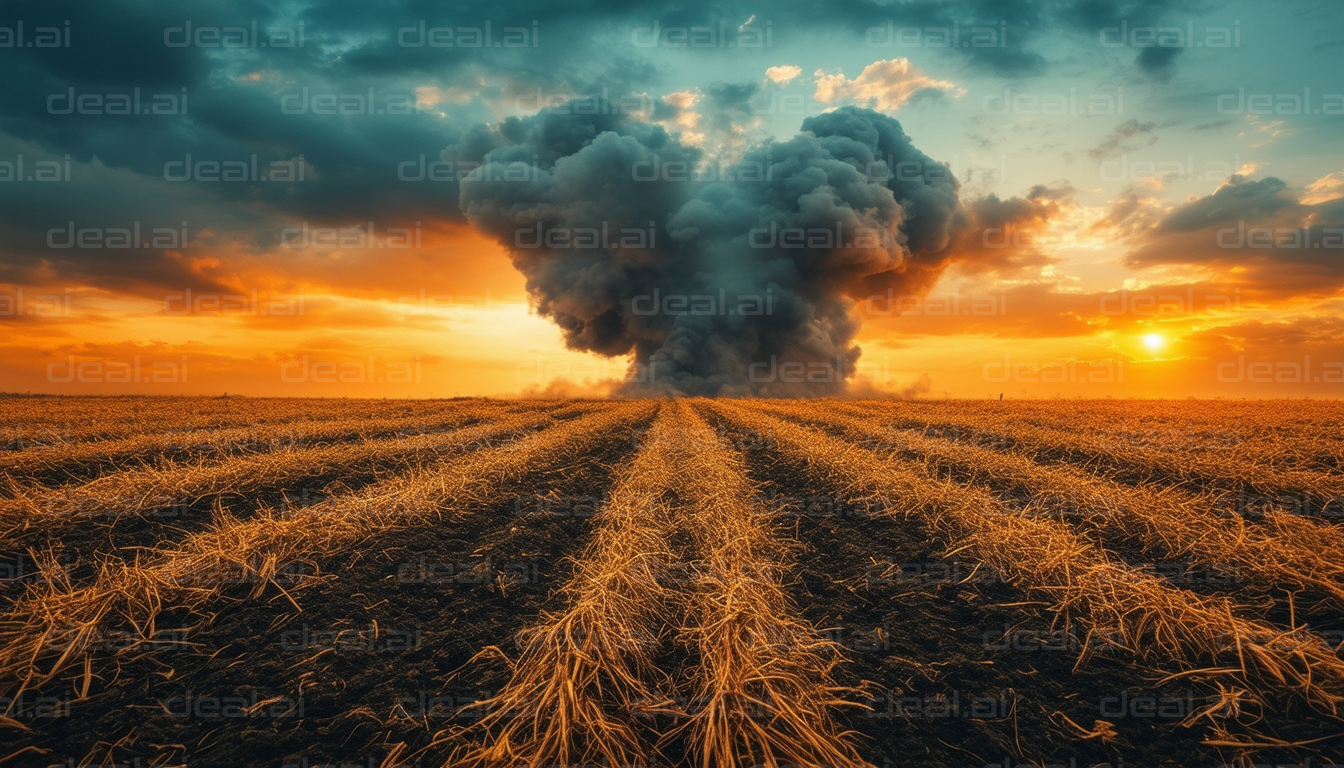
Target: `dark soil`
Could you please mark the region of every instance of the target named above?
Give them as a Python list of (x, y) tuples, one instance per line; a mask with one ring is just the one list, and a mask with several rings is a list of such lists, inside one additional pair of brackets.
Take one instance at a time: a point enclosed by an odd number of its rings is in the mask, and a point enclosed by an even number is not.
[[(294, 510), (318, 504), (333, 495), (356, 492), (388, 477), (404, 473), (418, 466), (431, 464), (443, 454), (427, 449), (418, 453), (381, 458), (375, 457), (357, 467), (328, 466), (317, 468), (309, 475), (266, 484), (247, 494), (224, 492), (174, 501), (134, 514), (111, 514), (102, 509), (91, 509), (84, 513), (58, 518), (13, 535), (0, 544), (0, 606), (7, 605), (20, 594), (24, 584), (43, 577), (32, 553), (52, 556), (72, 583), (87, 582), (95, 576), (98, 558), (108, 555), (123, 557), (134, 550), (169, 545), (187, 535), (205, 528), (220, 514), (247, 519), (261, 509)], [(494, 443), (464, 446), (465, 452), (482, 447), (495, 447), (511, 434)], [(469, 418), (451, 429), (469, 428), (481, 420)], [(313, 444), (326, 446), (355, 440), (332, 440)]]
[[(1184, 718), (1209, 704), (1214, 688), (1193, 678), (1156, 686), (1163, 672), (1136, 666), (1128, 654), (1100, 648), (1079, 665), (1085, 637), (1052, 624), (1052, 614), (973, 562), (943, 555), (945, 548), (915, 524), (888, 516), (817, 478), (803, 464), (786, 461), (769, 447), (720, 424), (719, 429), (745, 447), (751, 477), (762, 485), (763, 507), (778, 518), (779, 533), (798, 542), (795, 600), (805, 617), (844, 647), (849, 662), (836, 670), (839, 683), (867, 687), (870, 710), (851, 709), (847, 725), (865, 736), (865, 755), (878, 765), (967, 766), (971, 768), (1022, 764), (1068, 766), (1220, 766), (1233, 759), (1199, 743), (1210, 735), (1204, 726), (1181, 727)], [(1256, 727), (1290, 741), (1341, 732), (1336, 722), (1292, 701), (1271, 713)], [(1291, 764), (1344, 756), (1344, 738), (1303, 749), (1266, 751), (1255, 759)], [(1117, 733), (1113, 740), (1085, 739), (1064, 717), (1091, 732), (1102, 719)]]
[[(1020, 484), (992, 479), (966, 468), (933, 461), (915, 449), (869, 446), (873, 449), (912, 463), (932, 476), (986, 492), (1003, 504), (1005, 509), (1047, 516), (1075, 525), (1080, 535), (1100, 545), (1124, 563), (1142, 570), (1174, 587), (1202, 596), (1233, 596), (1248, 608), (1242, 615), (1279, 622), (1300, 624), (1309, 619), (1313, 628), (1340, 642), (1344, 640), (1344, 617), (1326, 601), (1329, 596), (1324, 591), (1300, 590), (1293, 595), (1295, 612), (1286, 607), (1285, 592), (1278, 586), (1252, 582), (1235, 564), (1194, 562), (1190, 557), (1161, 557), (1144, 551), (1142, 543), (1124, 534), (1118, 527), (1083, 519), (1093, 515), (1106, 516), (1112, 514), (1105, 499), (1096, 504), (1091, 500), (1074, 498), (1066, 494), (1052, 499), (1043, 497)], [(807, 419), (806, 425), (842, 439), (853, 439), (844, 428), (821, 420)], [(1134, 487), (1158, 485), (1153, 478), (1141, 482), (1104, 476), (1103, 480)], [(1059, 462), (1039, 462), (1044, 466), (1077, 467)], [(1036, 458), (1025, 454), (1014, 454), (1019, 457)]]
[[(137, 436), (158, 432), (165, 440), (161, 447), (135, 453), (110, 451), (98, 457), (54, 460), (47, 465), (13, 476), (16, 481), (53, 488), (84, 483), (112, 473), (137, 469), (171, 467), (176, 463), (211, 463), (291, 448), (308, 448), (358, 442), (362, 440), (388, 438), (414, 433), (418, 427), (409, 425), (405, 428), (353, 431), (347, 434), (329, 434), (318, 437), (305, 435), (302, 428), (288, 428), (283, 424), (258, 423), (236, 424), (221, 429), (251, 429), (253, 433), (233, 442), (218, 442), (213, 429), (193, 430), (186, 426), (143, 432)], [(454, 413), (432, 412), (424, 415), (419, 427), (457, 429), (479, 423), (482, 419)], [(300, 423), (310, 428), (322, 425), (331, 418), (316, 417)], [(50, 448), (40, 445), (26, 447), (25, 451), (39, 455)], [(409, 419), (415, 414), (408, 411), (398, 416)], [(99, 441), (87, 441), (81, 444), (95, 443)]]
[[(974, 428), (960, 423), (944, 421), (928, 421), (890, 414), (873, 413), (873, 432), (875, 439), (896, 438), (902, 430), (968, 442), (987, 449), (1026, 456), (1045, 466), (1058, 465), (1076, 467), (1085, 463), (1111, 481), (1136, 486), (1157, 482), (1194, 493), (1229, 493), (1223, 514), (1238, 514), (1250, 520), (1262, 519), (1266, 512), (1273, 511), (1307, 516), (1329, 523), (1344, 522), (1344, 499), (1328, 497), (1301, 488), (1289, 494), (1271, 487), (1261, 487), (1253, 481), (1242, 482), (1202, 473), (1195, 468), (1183, 475), (1156, 476), (1149, 469), (1120, 462), (1106, 456), (1064, 446), (1043, 446), (999, 432)], [(1233, 447), (1224, 447), (1223, 453), (1235, 455)], [(1058, 425), (1042, 425), (1056, 430)], [(1319, 471), (1327, 467), (1312, 467)]]
[[(104, 760), (124, 765), (253, 766), (312, 768), (323, 765), (378, 766), (399, 741), (411, 752), (427, 746), (435, 734), (508, 679), (503, 664), (484, 662), (463, 669), (477, 652), (494, 645), (514, 656), (514, 635), (548, 606), (552, 592), (570, 578), (571, 562), (589, 533), (589, 520), (606, 494), (612, 470), (632, 448), (630, 436), (616, 433), (593, 453), (576, 459), (567, 470), (538, 475), (503, 489), (494, 504), (429, 527), (407, 527), (370, 539), (360, 549), (320, 559), (321, 580), (296, 594), (301, 613), (274, 588), (260, 600), (239, 599), (218, 605), (212, 621), (171, 611), (159, 617), (159, 646), (112, 658), (118, 639), (109, 636), (107, 651), (94, 667), (105, 674), (93, 684), (88, 700), (77, 701), (70, 683), (31, 693), (15, 707), (20, 722), (34, 730), (15, 740), (50, 752), (16, 757), (16, 765), (77, 765)], [(442, 755), (426, 756), (424, 765), (440, 765)], [(17, 731), (0, 732), (9, 740)]]
[[(96, 674), (87, 699), (75, 700), (80, 671), (17, 702), (0, 702), (24, 730), (0, 724), (0, 758), (29, 746), (5, 765), (75, 767), (81, 765), (312, 768), (377, 768), (392, 754), (401, 765), (441, 766), (446, 748), (430, 746), (436, 732), (471, 721), (475, 702), (494, 693), (507, 679), (507, 665), (479, 654), (493, 645), (514, 659), (516, 633), (559, 604), (556, 591), (569, 577), (615, 471), (627, 463), (634, 441), (618, 433), (563, 471), (538, 474), (502, 489), (494, 502), (435, 523), (403, 528), (374, 537), (358, 548), (318, 559), (319, 576), (294, 594), (301, 611), (273, 586), (259, 599), (246, 599), (247, 586), (211, 605), (209, 618), (168, 610), (156, 623), (158, 644), (117, 654), (118, 636), (110, 635), (92, 667)], [(791, 596), (800, 613), (841, 645), (846, 660), (835, 672), (840, 683), (860, 690), (840, 718), (860, 736), (861, 752), (878, 766), (1062, 766), (1221, 766), (1233, 758), (1199, 742), (1210, 735), (1204, 721), (1185, 728), (1181, 721), (1208, 703), (1209, 682), (1192, 676), (1158, 686), (1163, 672), (1141, 666), (1127, 653), (1098, 649), (1079, 663), (1085, 639), (1053, 624), (1049, 611), (971, 561), (945, 556), (945, 546), (912, 522), (884, 516), (764, 445), (719, 426), (742, 447), (763, 508), (792, 550)], [(148, 520), (56, 536), (71, 553), (122, 552), (180, 534), (194, 522)], [(1257, 731), (1291, 741), (1341, 733), (1338, 723), (1287, 700), (1264, 714)], [(1262, 751), (1256, 762), (1317, 767), (1344, 760), (1344, 738), (1300, 748)], [(685, 648), (670, 642), (657, 662), (679, 681), (696, 661)], [(355, 491), (371, 476), (323, 477), (302, 485), (316, 501), (334, 480)], [(238, 501), (241, 512), (284, 499), (263, 495)], [(673, 745), (662, 757), (673, 764), (682, 757)], [(689, 550), (683, 530), (672, 548)]]

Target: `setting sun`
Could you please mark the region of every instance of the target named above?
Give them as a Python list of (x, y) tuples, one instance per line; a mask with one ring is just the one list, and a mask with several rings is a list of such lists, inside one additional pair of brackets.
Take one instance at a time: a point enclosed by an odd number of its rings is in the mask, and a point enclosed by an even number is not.
[(1161, 349), (1166, 344), (1166, 340), (1161, 334), (1152, 333), (1142, 337), (1143, 342), (1149, 350), (1155, 352)]

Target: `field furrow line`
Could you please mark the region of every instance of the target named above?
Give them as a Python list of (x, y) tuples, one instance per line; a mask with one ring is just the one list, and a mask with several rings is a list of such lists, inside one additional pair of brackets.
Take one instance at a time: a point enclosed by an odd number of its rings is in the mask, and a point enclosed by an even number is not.
[[(432, 431), (391, 438), (283, 450), (208, 463), (173, 463), (163, 466), (121, 471), (75, 486), (23, 493), (19, 498), (0, 500), (0, 536), (39, 526), (45, 530), (54, 525), (80, 523), (148, 513), (158, 509), (190, 507), (206, 497), (228, 495), (249, 496), (263, 490), (321, 474), (336, 466), (349, 475), (402, 467), (406, 462), (504, 443), (549, 420), (546, 410), (530, 409), (464, 413), (434, 423)], [(463, 427), (464, 423), (484, 419), (477, 424)]]
[(1092, 432), (1164, 449), (1194, 450), (1250, 444), (1266, 447), (1276, 456), (1304, 458), (1316, 453), (1322, 458), (1337, 456), (1344, 443), (1338, 434), (1344, 423), (1344, 412), (1336, 401), (1292, 399), (1196, 401), (1111, 399), (1101, 400), (1070, 400), (1065, 407), (1057, 400), (907, 400), (902, 403), (911, 414), (922, 414), (932, 422), (949, 415), (968, 415), (1000, 425), (1026, 424), (1075, 432)]
[[(959, 552), (989, 566), (1025, 592), (1047, 602), (1066, 629), (1076, 623), (1089, 637), (1083, 653), (1099, 643), (1130, 651), (1139, 659), (1157, 658), (1176, 663), (1181, 674), (1232, 678), (1260, 698), (1288, 692), (1335, 718), (1344, 699), (1344, 659), (1321, 638), (1301, 627), (1283, 627), (1238, 616), (1233, 600), (1200, 596), (1168, 585), (1151, 575), (1127, 567), (1059, 522), (1012, 514), (986, 492), (925, 477), (909, 464), (753, 408), (721, 401), (710, 407), (733, 423), (769, 437), (778, 450), (804, 462), (839, 486), (875, 498), (888, 513), (918, 521), (945, 542), (950, 552)], [(1222, 727), (1210, 717), (1209, 727)]]
[(670, 735), (685, 734), (692, 761), (703, 768), (730, 768), (743, 765), (770, 766), (813, 765), (854, 768), (871, 766), (858, 754), (853, 733), (838, 727), (832, 709), (848, 705), (831, 672), (844, 658), (840, 646), (804, 619), (784, 588), (784, 574), (790, 559), (770, 528), (770, 520), (753, 501), (755, 491), (743, 461), (685, 401), (676, 401), (688, 449), (678, 465), (679, 486), (691, 511), (685, 520), (695, 541), (697, 581), (691, 594), (682, 639), (698, 653), (699, 663), (692, 671), (689, 720)]
[(207, 434), (236, 428), (279, 427), (300, 422), (317, 423), (357, 420), (375, 421), (409, 415), (430, 415), (444, 408), (454, 408), (464, 404), (488, 404), (496, 401), (480, 397), (430, 401), (384, 400), (337, 400), (318, 398), (259, 398), (123, 397), (75, 398), (47, 396), (27, 398), (0, 398), (0, 445), (12, 451), (40, 451), (87, 442), (104, 442), (156, 432), (169, 432), (184, 435)]
[[(521, 649), (508, 682), (496, 695), (478, 704), (486, 714), (470, 726), (440, 733), (437, 744), (456, 743), (447, 765), (488, 767), (503, 765), (647, 765), (650, 749), (633, 717), (640, 708), (658, 708), (667, 696), (669, 678), (655, 667), (652, 656), (661, 643), (671, 595), (659, 574), (675, 558), (668, 542), (673, 525), (665, 495), (675, 471), (675, 432), (671, 411), (665, 406), (644, 438), (642, 447), (616, 481), (607, 503), (593, 519), (593, 539), (575, 559), (575, 575), (559, 592), (565, 608), (544, 614), (519, 637)], [(499, 648), (488, 648), (481, 656), (503, 656)]]
[(20, 497), (27, 493), (42, 492), (37, 480), (52, 475), (78, 476), (131, 465), (122, 471), (154, 470), (153, 462), (185, 456), (195, 459), (195, 463), (209, 463), (215, 459), (225, 462), (252, 455), (300, 450), (307, 444), (319, 444), (347, 438), (374, 439), (442, 429), (472, 418), (484, 418), (521, 407), (502, 404), (465, 402), (451, 403), (426, 413), (403, 417), (372, 419), (343, 418), (318, 421), (294, 421), (283, 425), (232, 427), (216, 430), (159, 431), (110, 440), (79, 443), (13, 452), (0, 452), (0, 477), (8, 476), (8, 494)]
[(950, 431), (966, 434), (969, 439), (1026, 453), (1037, 460), (1083, 464), (1108, 477), (1123, 482), (1194, 486), (1202, 491), (1225, 492), (1219, 506), (1251, 516), (1273, 508), (1291, 514), (1335, 518), (1344, 517), (1344, 476), (1326, 470), (1288, 469), (1257, 461), (1254, 455), (1239, 451), (1235, 458), (1149, 448), (1111, 441), (1099, 436), (1018, 422), (1008, 424), (971, 412), (945, 413), (931, 420), (910, 410), (906, 403), (874, 401), (864, 404), (864, 412), (881, 419), (893, 430)]
[(1011, 504), (1022, 514), (1056, 518), (1084, 527), (1100, 538), (1116, 533), (1139, 544), (1146, 555), (1190, 558), (1194, 566), (1209, 569), (1232, 569), (1268, 592), (1280, 587), (1310, 591), (1327, 598), (1325, 605), (1336, 611), (1344, 607), (1344, 533), (1337, 527), (1271, 511), (1262, 525), (1250, 525), (1240, 516), (1218, 517), (1214, 498), (1169, 487), (1131, 486), (1095, 477), (1067, 466), (1038, 464), (1025, 457), (911, 432), (876, 437), (862, 410), (836, 408), (824, 413), (790, 404), (757, 403), (753, 406), (800, 421), (842, 428), (846, 438), (937, 468), (951, 469), (978, 485), (1008, 486), (1014, 494), (1024, 494), (1023, 504)]
[[(622, 430), (650, 415), (653, 404), (629, 401), (570, 418), (506, 445), (446, 459), (438, 464), (288, 513), (262, 511), (245, 520), (225, 517), (171, 545), (156, 548), (129, 562), (113, 557), (102, 562), (93, 583), (75, 585), (57, 578), (32, 584), (0, 623), (0, 691), (22, 692), (50, 681), (74, 665), (84, 664), (84, 686), (92, 674), (90, 663), (100, 635), (113, 628), (150, 642), (155, 636), (156, 617), (171, 607), (195, 612), (240, 583), (251, 585), (250, 596), (257, 599), (271, 587), (288, 599), (311, 578), (302, 576), (287, 590), (281, 583), (294, 564), (311, 563), (393, 528), (442, 520), (486, 502), (506, 484), (538, 472), (559, 468), (604, 440), (623, 439)], [(121, 652), (133, 650), (137, 644), (129, 643)]]
[[(523, 650), (504, 689), (481, 705), (487, 713), (476, 724), (440, 733), (440, 743), (475, 741), (455, 749), (447, 765), (480, 767), (507, 765), (647, 765), (674, 744), (687, 763), (707, 768), (802, 765), (869, 767), (854, 748), (853, 734), (837, 727), (831, 709), (845, 704), (830, 672), (842, 659), (840, 647), (800, 617), (783, 584), (788, 555), (753, 502), (755, 489), (746, 477), (744, 463), (683, 400), (665, 403), (644, 446), (621, 477), (599, 518), (594, 540), (578, 559), (575, 577), (561, 592), (567, 607), (545, 615), (522, 636)], [(654, 655), (670, 630), (695, 665), (675, 679), (655, 666)], [(651, 744), (654, 715), (668, 715), (679, 721)], [(686, 553), (675, 552), (668, 541), (679, 532), (690, 536)], [(691, 578), (672, 578), (673, 570), (685, 570)], [(686, 569), (670, 567), (687, 554)]]

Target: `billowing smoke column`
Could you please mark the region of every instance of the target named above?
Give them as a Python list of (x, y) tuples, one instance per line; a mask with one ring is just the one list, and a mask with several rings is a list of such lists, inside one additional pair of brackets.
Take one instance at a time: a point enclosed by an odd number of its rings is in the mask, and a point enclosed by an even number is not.
[(709, 178), (695, 170), (701, 155), (656, 126), (603, 110), (558, 110), (507, 121), (489, 136), (475, 135), (482, 168), (461, 183), (460, 206), (474, 226), (497, 237), (509, 250), (540, 313), (558, 323), (570, 347), (611, 356), (635, 353), (625, 390), (632, 394), (803, 396), (841, 393), (857, 362), (855, 303), (869, 297), (908, 294), (927, 289), (942, 271), (957, 233), (969, 226), (951, 171), (914, 148), (896, 120), (872, 111), (849, 108), (805, 119), (801, 134), (786, 142), (764, 144)]

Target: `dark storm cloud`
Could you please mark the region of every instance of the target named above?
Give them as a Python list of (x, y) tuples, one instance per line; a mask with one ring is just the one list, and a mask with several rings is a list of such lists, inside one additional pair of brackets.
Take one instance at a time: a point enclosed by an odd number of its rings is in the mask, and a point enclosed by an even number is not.
[(1281, 212), (1300, 210), (1301, 206), (1283, 181), (1273, 176), (1258, 180), (1250, 180), (1235, 175), (1230, 181), (1212, 194), (1186, 204), (1170, 214), (1156, 228), (1156, 234), (1201, 231), (1210, 227), (1249, 220), (1259, 222), (1272, 218)]
[[(217, 225), (221, 218), (203, 219), (210, 206), (206, 200), (186, 201), (131, 188), (142, 197), (129, 194), (125, 179), (113, 184), (96, 184), (73, 189), (59, 189), (52, 185), (36, 186), (24, 195), (7, 198), (0, 220), (0, 241), (5, 244), (4, 258), (0, 262), (0, 282), (32, 285), (55, 282), (71, 287), (88, 285), (130, 295), (160, 295), (168, 287), (218, 291), (222, 283), (191, 268), (190, 257), (200, 252), (202, 230), (207, 221)], [(143, 205), (147, 199), (157, 204), (152, 210)]]
[[(1101, 4), (1095, 3), (974, 2), (955, 6), (931, 0), (898, 4), (862, 2), (836, 7), (797, 3), (762, 9), (744, 0), (700, 5), (598, 2), (564, 4), (525, 2), (493, 5), (406, 0), (375, 4), (335, 1), (296, 8), (243, 0), (200, 0), (191, 3), (149, 4), (87, 0), (54, 6), (35, 0), (6, 3), (6, 18), (23, 19), (30, 27), (71, 25), (71, 46), (5, 50), (6, 79), (0, 87), (0, 131), (86, 163), (93, 159), (152, 178), (162, 178), (164, 164), (187, 155), (217, 161), (256, 153), (262, 162), (303, 154), (320, 177), (292, 190), (244, 185), (217, 185), (211, 190), (226, 201), (256, 197), (286, 214), (340, 218), (355, 213), (408, 218), (427, 215), (457, 196), (456, 184), (398, 184), (397, 164), (454, 145), (461, 131), (489, 114), (449, 105), (447, 118), (423, 113), (404, 117), (283, 115), (279, 99), (298, 92), (357, 94), (407, 93), (423, 83), (471, 88), (484, 78), (516, 100), (601, 92), (609, 96), (645, 92), (666, 76), (649, 51), (629, 45), (631, 31), (651, 25), (740, 24), (753, 15), (770, 18), (785, 39), (839, 28), (857, 39), (888, 23), (916, 27), (996, 25), (1003, 21), (1013, 36), (1008, 46), (952, 48), (974, 66), (1014, 76), (1040, 71), (1045, 61), (1031, 47), (1062, 28), (1078, 34), (1121, 17), (1137, 22), (1163, 14), (1164, 3)], [(52, 114), (47, 99), (73, 90), (76, 96), (132, 93), (188, 94), (187, 114), (156, 116)], [(166, 29), (243, 26), (256, 23), (263, 39), (272, 27), (294, 32), (303, 23), (304, 46), (212, 48), (165, 46)], [(425, 43), (421, 25), (482, 26), (488, 21), (497, 36), (507, 27), (538, 35), (533, 47), (436, 47)], [(727, 85), (708, 90), (703, 112), (711, 127), (741, 122), (748, 85)], [(253, 72), (265, 75), (260, 82), (240, 80)]]
[[(187, 4), (71, 3), (58, 7), (36, 2), (6, 3), (6, 18), (23, 19), (30, 31), (43, 25), (72, 30), (69, 47), (4, 50), (6, 77), (0, 88), (0, 131), (80, 162), (97, 162), (162, 180), (166, 163), (192, 158), (217, 162), (257, 156), (261, 164), (301, 155), (316, 172), (299, 185), (215, 184), (204, 187), (228, 203), (246, 200), (265, 204), (286, 215), (338, 221), (350, 216), (408, 219), (424, 216), (455, 216), (456, 180), (408, 185), (398, 174), (400, 164), (426, 155), (430, 162), (467, 127), (489, 115), (447, 105), (418, 110), (410, 115), (374, 114), (391, 98), (411, 100), (418, 85), (476, 85), (484, 72), (538, 101), (558, 94), (622, 88), (622, 78), (632, 81), (649, 75), (649, 66), (618, 57), (576, 56), (593, 30), (589, 13), (605, 13), (599, 5), (569, 17), (553, 4), (512, 4), (486, 9), (466, 3), (334, 3), (309, 6), (290, 16), (267, 4), (244, 2), (198, 2)], [(411, 32), (403, 46), (399, 29), (418, 30), (423, 23), (492, 26), (492, 36), (514, 25), (532, 35), (546, 24), (557, 37), (550, 46), (483, 48), (416, 46)], [(271, 30), (303, 38), (301, 47), (209, 47), (165, 45), (165, 33), (185, 39), (185, 28), (250, 28), (255, 21), (262, 42)], [(178, 99), (172, 114), (63, 114), (72, 96), (100, 101), (138, 93), (144, 107), (159, 93)], [(311, 109), (285, 114), (283, 97), (298, 105), (304, 92), (373, 98), (364, 114), (315, 115)]]
[[(192, 186), (227, 203), (252, 202), (272, 207), (279, 213), (316, 218), (411, 216), (436, 210), (444, 202), (436, 186), (397, 184), (397, 164), (427, 150), (431, 156), (455, 135), (429, 114), (397, 119), (327, 117), (282, 114), (279, 101), (284, 92), (310, 86), (313, 91), (349, 92), (353, 88), (330, 85), (306, 72), (317, 58), (316, 39), (304, 41), (311, 47), (286, 49), (260, 48), (213, 50), (194, 46), (170, 47), (164, 44), (165, 29), (186, 26), (249, 26), (254, 19), (262, 31), (271, 23), (291, 24), (264, 6), (246, 3), (117, 7), (110, 3), (78, 3), (63, 7), (7, 5), (31, 28), (71, 21), (72, 39), (70, 48), (6, 50), (15, 74), (0, 87), (0, 130), (11, 137), (33, 142), (55, 155), (69, 154), (75, 163), (95, 162), (164, 183), (167, 163), (243, 161), (250, 164), (254, 155), (262, 169), (273, 161), (293, 161), (301, 154), (309, 171), (303, 184), (187, 182), (174, 187)], [(292, 88), (237, 82), (234, 78), (252, 67), (281, 66), (296, 83)], [(171, 114), (106, 114), (110, 99), (123, 96), (133, 101), (138, 95), (142, 110), (155, 103), (171, 104)], [(71, 205), (58, 195), (44, 218), (69, 218)], [(89, 97), (101, 115), (68, 110), (72, 91), (75, 99)], [(29, 220), (14, 216), (14, 205), (4, 205), (0, 218), (10, 227), (23, 227)], [(78, 174), (62, 187), (73, 200), (85, 174)], [(27, 192), (9, 184), (0, 193), (7, 203)], [(113, 194), (122, 204), (146, 187)], [(141, 199), (142, 215), (147, 215), (152, 197)], [(156, 102), (156, 93), (172, 100)]]
[[(904, 294), (927, 289), (950, 261), (958, 234), (970, 225), (949, 170), (915, 148), (895, 120), (872, 111), (848, 108), (806, 119), (797, 138), (755, 147), (722, 178), (693, 183), (655, 171), (696, 162), (698, 152), (677, 142), (662, 129), (620, 116), (558, 111), (502, 125), (499, 146), (488, 153), (479, 176), (463, 182), (461, 205), (474, 225), (498, 237), (524, 275), (539, 312), (558, 323), (570, 347), (614, 356), (634, 352), (636, 390), (701, 394), (786, 395), (841, 391), (860, 353), (852, 341), (859, 327), (850, 313), (854, 300), (892, 290)], [(903, 162), (926, 170), (918, 175), (890, 173)]]
[(1218, 270), (1253, 295), (1267, 298), (1324, 295), (1344, 287), (1344, 198), (1307, 205), (1280, 179), (1272, 177), (1252, 181), (1235, 175), (1214, 193), (1187, 203), (1168, 213), (1145, 233), (1140, 245), (1126, 258), (1131, 266), (1188, 265)]
[[(197, 0), (187, 3), (142, 3), (125, 0), (78, 0), (57, 5), (37, 0), (12, 0), (4, 5), (4, 18), (71, 31), (70, 47), (29, 47), (0, 50), (0, 150), (70, 158), (82, 171), (57, 188), (37, 190), (22, 184), (0, 185), (0, 265), (10, 276), (27, 275), (47, 257), (72, 278), (140, 285), (183, 282), (185, 267), (166, 256), (44, 253), (46, 232), (64, 222), (94, 219), (102, 200), (114, 199), (119, 219), (175, 218), (182, 199), (191, 199), (191, 225), (224, 234), (235, 225), (234, 245), (245, 248), (274, 246), (282, 226), (302, 220), (342, 226), (371, 219), (386, 227), (423, 219), (463, 221), (458, 177), (502, 144), (518, 145), (521, 122), (488, 131), (478, 125), (497, 118), (490, 108), (537, 104), (581, 94), (645, 94), (659, 118), (656, 95), (684, 87), (655, 51), (631, 45), (631, 32), (651, 26), (740, 25), (753, 15), (773, 24), (778, 43), (803, 43), (814, 33), (861, 45), (869, 30), (887, 25), (929, 27), (1007, 25), (1008, 46), (951, 48), (944, 52), (970, 67), (1014, 77), (1043, 71), (1048, 64), (1037, 49), (1059, 33), (1082, 35), (1121, 17), (1136, 23), (1168, 13), (1168, 4), (977, 2), (955, 5), (927, 0), (894, 4), (863, 1), (836, 7), (794, 2), (763, 8), (746, 0), (700, 4), (593, 2), (563, 4), (535, 1), (500, 4), (399, 0), (384, 3), (330, 2), (299, 6), (242, 0)], [(413, 115), (284, 113), (280, 100), (301, 94), (406, 95), (423, 86), (466, 95), (446, 98)], [(302, 183), (167, 182), (164, 168), (189, 156), (196, 162), (299, 163), (309, 172)], [(270, 28), (304, 33), (303, 46), (223, 48), (165, 45), (165, 31), (250, 26), (255, 22), (264, 41)], [(750, 100), (759, 83), (726, 83), (705, 87), (695, 108), (712, 139), (751, 122)], [(73, 90), (74, 97), (140, 93), (144, 104), (157, 94), (188, 97), (179, 114), (60, 114)], [(489, 22), (496, 37), (507, 27), (540, 35), (535, 47), (438, 47), (418, 44), (424, 26), (479, 27)], [(923, 219), (901, 225), (916, 254), (927, 255)], [(911, 257), (904, 268), (905, 280), (925, 281), (940, 268)], [(896, 195), (902, 208), (933, 205), (920, 197), (934, 192), (912, 188)], [(459, 163), (447, 177), (426, 179), (423, 167), (438, 160)], [(108, 182), (95, 171), (104, 168), (130, 173), (144, 183)], [(705, 56), (731, 56), (727, 49), (711, 49)], [(1001, 252), (985, 263), (1013, 262)], [(890, 54), (872, 47), (873, 59)]]

